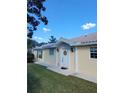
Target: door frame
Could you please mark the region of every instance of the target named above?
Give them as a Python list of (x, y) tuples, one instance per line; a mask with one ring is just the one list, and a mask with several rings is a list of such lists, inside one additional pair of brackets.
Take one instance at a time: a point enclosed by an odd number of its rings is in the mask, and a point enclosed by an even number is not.
[(62, 49), (66, 49), (67, 51), (67, 69), (69, 69), (70, 65), (70, 49), (65, 47), (62, 47), (60, 50), (60, 69), (62, 66), (62, 60), (63, 52), (64, 50)]

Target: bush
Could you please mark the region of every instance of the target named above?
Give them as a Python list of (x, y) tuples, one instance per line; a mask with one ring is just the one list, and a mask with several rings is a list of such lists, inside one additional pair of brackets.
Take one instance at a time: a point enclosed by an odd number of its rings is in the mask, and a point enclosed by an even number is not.
[(34, 61), (34, 54), (33, 53), (29, 53), (28, 51), (27, 56), (27, 62), (29, 63), (33, 63)]

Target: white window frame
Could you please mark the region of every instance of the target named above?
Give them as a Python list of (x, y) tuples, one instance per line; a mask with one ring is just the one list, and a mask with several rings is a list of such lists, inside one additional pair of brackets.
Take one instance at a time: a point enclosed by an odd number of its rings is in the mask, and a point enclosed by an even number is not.
[[(94, 47), (90, 47), (90, 59), (98, 59), (97, 58), (97, 47), (95, 45)], [(96, 58), (95, 57), (91, 57), (91, 53), (96, 53)], [(96, 51), (91, 51), (91, 48), (96, 48)]]
[[(42, 50), (38, 50), (38, 58), (42, 59), (43, 57)], [(41, 58), (39, 57), (41, 54)]]
[(54, 49), (52, 48), (50, 49), (49, 50), (49, 55), (54, 55)]

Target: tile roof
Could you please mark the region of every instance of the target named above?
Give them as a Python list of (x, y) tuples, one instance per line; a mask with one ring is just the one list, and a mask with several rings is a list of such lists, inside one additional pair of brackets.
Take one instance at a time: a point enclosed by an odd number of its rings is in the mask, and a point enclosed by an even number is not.
[(82, 36), (70, 39), (69, 38), (69, 42), (71, 46), (84, 45), (97, 44), (97, 32), (94, 33), (93, 33), (86, 35), (82, 35)]
[(71, 42), (86, 42), (93, 41), (97, 41), (97, 33), (90, 33), (92, 34), (85, 35), (78, 37), (70, 39), (68, 40)]

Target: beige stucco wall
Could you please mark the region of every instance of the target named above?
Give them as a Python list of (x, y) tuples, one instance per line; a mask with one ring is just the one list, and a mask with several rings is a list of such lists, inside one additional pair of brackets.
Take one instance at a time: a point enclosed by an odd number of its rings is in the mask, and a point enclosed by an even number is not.
[(37, 51), (35, 49), (33, 52), (35, 58), (37, 58)]
[(44, 49), (43, 52), (43, 59), (46, 64), (51, 65), (56, 65), (56, 49), (54, 49), (54, 55), (49, 55), (49, 49)]
[(97, 76), (97, 59), (91, 59), (90, 56), (90, 47), (92, 46), (86, 46), (82, 47), (77, 47), (77, 53), (78, 67), (78, 72), (86, 74), (90, 76), (95, 77)]
[(34, 58), (35, 56), (34, 60), (37, 61), (38, 61), (37, 54), (37, 50), (33, 50)]

